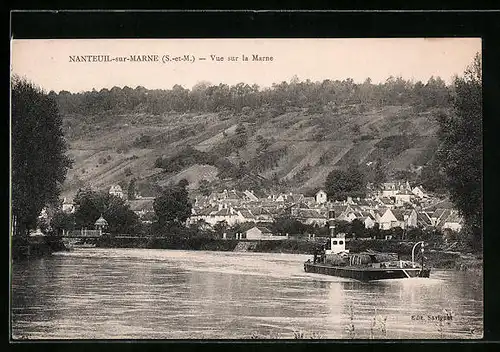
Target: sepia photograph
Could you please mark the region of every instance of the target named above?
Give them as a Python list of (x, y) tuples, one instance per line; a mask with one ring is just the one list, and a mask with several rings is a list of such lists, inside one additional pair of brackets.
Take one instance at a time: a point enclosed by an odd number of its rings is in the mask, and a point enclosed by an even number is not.
[(12, 39), (10, 70), (10, 341), (73, 340), (454, 340), (483, 339), (483, 178), (482, 38), (421, 38), (89, 39)]

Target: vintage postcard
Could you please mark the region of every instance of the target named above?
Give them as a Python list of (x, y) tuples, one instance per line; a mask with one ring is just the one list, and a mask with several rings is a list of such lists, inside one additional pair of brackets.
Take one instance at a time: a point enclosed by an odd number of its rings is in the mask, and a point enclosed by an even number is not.
[(378, 339), (483, 339), (482, 178), (482, 67), (481, 38), (257, 39), (95, 39), (11, 40), (11, 289), (10, 318), (11, 340), (148, 339)]

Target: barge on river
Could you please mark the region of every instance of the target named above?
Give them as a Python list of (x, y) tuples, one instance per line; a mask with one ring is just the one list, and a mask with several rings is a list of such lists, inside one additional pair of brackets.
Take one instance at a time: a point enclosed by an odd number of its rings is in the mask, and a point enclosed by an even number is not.
[[(400, 279), (422, 277), (427, 279), (430, 275), (430, 269), (425, 266), (423, 260), (424, 242), (418, 242), (413, 248), (411, 261), (401, 261), (396, 253), (383, 253), (372, 251), (368, 251), (360, 253), (350, 253), (345, 248), (345, 235), (341, 234), (335, 234), (334, 217), (334, 212), (330, 211), (329, 221), (330, 233), (330, 241), (326, 243), (321, 252), (315, 252), (313, 261), (309, 260), (304, 263), (304, 272), (335, 276), (365, 281), (392, 279)], [(421, 263), (415, 262), (414, 250), (419, 243), (421, 247)]]

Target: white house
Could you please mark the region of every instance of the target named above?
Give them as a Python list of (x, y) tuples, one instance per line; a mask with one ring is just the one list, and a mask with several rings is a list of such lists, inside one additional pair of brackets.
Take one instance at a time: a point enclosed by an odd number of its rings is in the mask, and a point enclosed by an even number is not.
[(370, 212), (366, 211), (362, 211), (360, 214), (360, 216), (358, 219), (364, 224), (365, 228), (373, 228), (375, 224), (375, 218)]
[(423, 198), (426, 197), (426, 194), (421, 186), (417, 186), (413, 188), (411, 192), (417, 197), (419, 198)]
[(327, 222), (327, 218), (315, 209), (297, 209), (295, 213), (298, 220), (303, 223), (308, 225), (312, 225), (325, 226)]
[(258, 197), (254, 195), (253, 191), (246, 190), (243, 192), (247, 199), (251, 201), (258, 201)]
[(121, 186), (117, 185), (112, 185), (109, 191), (109, 194), (119, 197), (123, 199), (124, 198), (124, 194), (122, 189)]
[(377, 199), (382, 207), (393, 208), (395, 205), (393, 201), (388, 197), (381, 197)]
[(315, 197), (316, 203), (321, 204), (323, 204), (327, 202), (327, 193), (325, 191), (321, 190), (320, 190), (316, 193)]
[(245, 232), (246, 235), (246, 239), (255, 240), (280, 240), (285, 239), (288, 237), (286, 236), (273, 236), (272, 232), (266, 227), (259, 226), (255, 226)]
[(411, 192), (405, 189), (398, 192), (394, 195), (395, 203), (398, 206), (400, 206), (406, 203), (410, 203), (412, 198), (414, 197), (414, 194)]
[[(388, 209), (385, 210), (385, 211), (378, 221), (380, 225), (380, 229), (384, 230), (388, 230), (392, 228), (398, 227), (405, 228), (404, 219), (401, 212), (401, 214), (400, 213), (400, 211)], [(402, 216), (396, 216), (398, 215)]]
[(75, 211), (75, 206), (73, 202), (72, 201), (68, 201), (65, 197), (62, 204), (62, 211), (66, 213), (74, 213)]
[(418, 215), (415, 209), (406, 209), (408, 210), (404, 210), (403, 213), (405, 224), (407, 228), (416, 228), (418, 225)]
[(462, 228), (463, 219), (461, 218), (459, 214), (456, 210), (452, 210), (447, 217), (443, 218), (437, 225), (439, 227), (443, 230), (447, 230), (446, 229), (454, 231), (459, 232)]

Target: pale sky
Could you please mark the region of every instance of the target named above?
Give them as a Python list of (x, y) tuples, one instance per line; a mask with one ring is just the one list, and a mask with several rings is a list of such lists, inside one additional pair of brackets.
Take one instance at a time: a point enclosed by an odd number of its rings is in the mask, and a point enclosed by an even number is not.
[[(322, 81), (351, 78), (360, 83), (370, 76), (373, 83), (383, 82), (391, 75), (425, 82), (432, 76), (439, 76), (449, 84), (454, 74), (461, 75), (476, 53), (481, 51), (481, 38), (444, 38), (350, 39), (104, 39), (12, 40), (11, 72), (25, 77), (46, 90), (79, 92), (87, 90), (128, 86), (132, 88), (140, 86), (150, 89), (170, 89), (175, 83), (189, 89), (199, 81), (208, 81), (214, 84), (225, 83), (231, 85), (241, 82), (267, 87), (282, 81), (289, 81), (296, 74), (300, 80)], [(158, 55), (160, 62), (70, 62), (70, 55), (107, 55), (111, 57), (137, 55)], [(163, 55), (178, 56), (191, 55), (195, 57), (195, 62), (161, 62)], [(252, 61), (252, 54), (274, 57), (272, 62)], [(225, 57), (223, 62), (211, 60), (210, 55)], [(227, 61), (227, 56), (238, 56), (238, 62)], [(243, 63), (242, 55), (249, 57), (249, 61)], [(206, 57), (206, 61), (199, 61), (198, 57)]]

